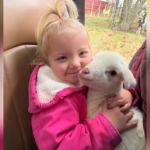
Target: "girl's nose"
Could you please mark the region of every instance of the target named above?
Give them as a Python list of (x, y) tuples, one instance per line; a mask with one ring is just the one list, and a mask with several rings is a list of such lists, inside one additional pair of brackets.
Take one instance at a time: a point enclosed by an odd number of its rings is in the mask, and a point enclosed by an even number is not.
[(79, 59), (75, 59), (71, 61), (71, 64), (72, 68), (77, 68), (81, 67), (81, 63)]

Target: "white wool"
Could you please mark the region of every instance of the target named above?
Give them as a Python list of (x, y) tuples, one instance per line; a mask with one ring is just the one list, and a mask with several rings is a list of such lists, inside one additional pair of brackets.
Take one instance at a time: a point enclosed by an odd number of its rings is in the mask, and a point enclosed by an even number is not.
[[(126, 89), (127, 89), (136, 85), (136, 81), (133, 76), (131, 72), (125, 62), (123, 57), (119, 54), (114, 52), (106, 51), (102, 52), (100, 52), (96, 55), (94, 59), (90, 64), (86, 66), (86, 70), (88, 70), (88, 73), (84, 73), (84, 69), (81, 71), (80, 76), (81, 84), (88, 86), (89, 88), (87, 100), (87, 104), (88, 116), (90, 118), (95, 117), (100, 111), (101, 110), (100, 105), (103, 101), (107, 99), (107, 97), (110, 97), (114, 95), (118, 95), (121, 89), (123, 84)], [(137, 127), (127, 131), (122, 134), (122, 140), (121, 144), (114, 150), (144, 150), (146, 149), (146, 145), (144, 132), (143, 125), (143, 120), (142, 113), (137, 109), (133, 108), (130, 110), (134, 112), (134, 114), (132, 119), (138, 121), (138, 123)]]

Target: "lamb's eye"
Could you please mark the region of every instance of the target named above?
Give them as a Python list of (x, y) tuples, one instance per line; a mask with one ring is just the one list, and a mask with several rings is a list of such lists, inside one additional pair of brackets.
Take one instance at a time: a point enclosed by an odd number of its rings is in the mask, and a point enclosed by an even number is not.
[(114, 76), (118, 73), (114, 70), (113, 70), (106, 71), (106, 74), (108, 74), (112, 76)]
[(113, 71), (110, 71), (110, 75), (113, 76), (115, 76), (117, 74), (115, 70), (111, 70)]

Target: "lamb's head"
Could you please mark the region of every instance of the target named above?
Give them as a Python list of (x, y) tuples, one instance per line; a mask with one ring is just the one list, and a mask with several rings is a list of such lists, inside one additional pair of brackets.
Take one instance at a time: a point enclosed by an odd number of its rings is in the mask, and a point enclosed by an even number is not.
[(125, 88), (129, 88), (133, 86), (135, 86), (136, 82), (131, 72), (128, 68), (128, 67), (123, 58), (120, 54), (114, 52), (106, 51), (105, 52), (101, 52), (97, 53), (97, 54), (92, 62), (80, 71), (79, 77), (81, 84), (85, 85), (94, 90), (98, 90), (102, 93), (113, 94), (118, 94), (118, 93), (122, 87), (123, 83), (125, 87)]

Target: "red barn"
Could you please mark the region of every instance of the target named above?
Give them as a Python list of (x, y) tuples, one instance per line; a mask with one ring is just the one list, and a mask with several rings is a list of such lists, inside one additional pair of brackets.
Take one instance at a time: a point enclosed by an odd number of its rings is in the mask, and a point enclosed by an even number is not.
[(108, 1), (104, 0), (85, 0), (85, 7), (86, 13), (92, 13), (90, 14), (95, 13), (103, 13), (103, 10), (107, 7), (108, 3)]

